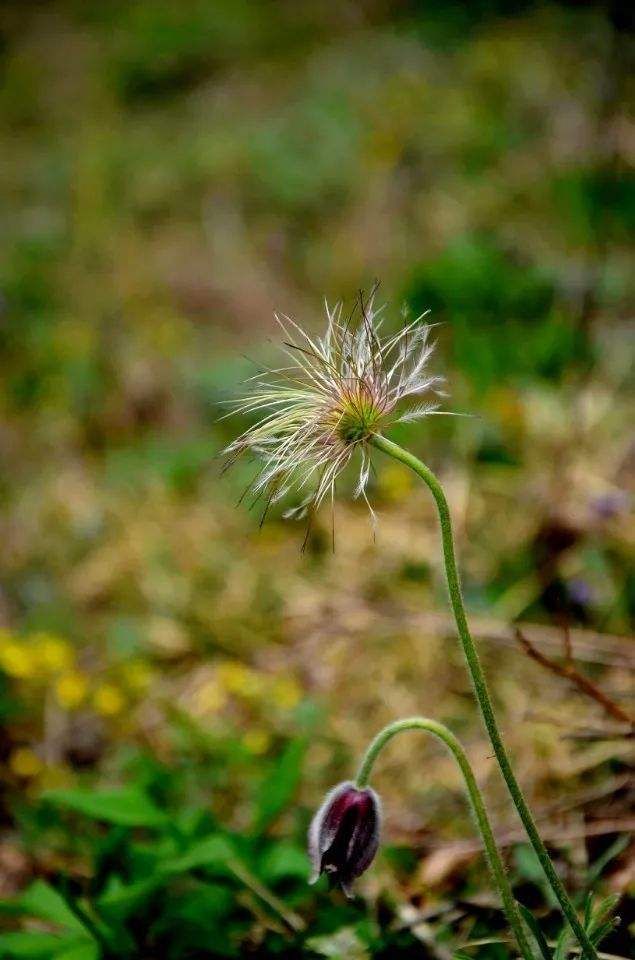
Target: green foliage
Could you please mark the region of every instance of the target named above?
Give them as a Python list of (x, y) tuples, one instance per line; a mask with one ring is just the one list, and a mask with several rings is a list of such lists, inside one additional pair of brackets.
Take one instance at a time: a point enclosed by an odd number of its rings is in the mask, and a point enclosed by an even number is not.
[[(590, 891), (585, 898), (583, 925), (593, 945), (597, 947), (620, 923), (619, 917), (612, 916), (621, 898), (621, 894), (612, 894), (597, 901)], [(553, 947), (549, 943), (537, 917), (524, 904), (518, 904), (521, 914), (532, 934), (544, 960), (565, 960), (575, 940), (568, 924), (562, 927)], [(533, 861), (533, 851), (529, 851), (532, 855), (532, 861), (527, 857), (528, 847), (519, 847), (516, 852), (517, 866), (526, 878), (542, 882), (543, 878), (537, 876)]]
[(552, 960), (552, 954), (538, 920), (530, 910), (526, 908), (523, 904), (518, 904), (519, 908), (523, 918), (531, 931), (539, 948), (541, 954), (544, 960)]
[(44, 792), (42, 799), (67, 809), (114, 824), (132, 827), (158, 827), (165, 821), (165, 814), (159, 810), (139, 791), (133, 788), (119, 790), (105, 791), (55, 790)]
[(308, 739), (302, 738), (290, 742), (270, 771), (261, 787), (254, 825), (255, 830), (259, 832), (266, 828), (287, 805), (297, 788), (301, 773), (303, 760), (308, 744)]
[(188, 88), (224, 63), (249, 50), (256, 28), (263, 29), (257, 7), (246, 2), (220, 2), (208, 3), (201, 0), (177, 5), (161, 0), (143, 0), (138, 3), (124, 6), (115, 21), (118, 38), (116, 52), (108, 66), (116, 90), (125, 101), (135, 103), (164, 97)]
[[(41, 803), (58, 808), (68, 829), (82, 828), (82, 817), (110, 825), (102, 841), (94, 834), (94, 847), (83, 850), (93, 859), (92, 880), (82, 891), (59, 875), (56, 887), (38, 880), (10, 907), (13, 914), (38, 917), (61, 929), (54, 937), (9, 934), (0, 942), (7, 957), (40, 956), (55, 945), (55, 957), (82, 955), (109, 958), (142, 956), (147, 949), (158, 950), (168, 957), (180, 957), (192, 950), (204, 951), (203, 956), (237, 956), (240, 936), (248, 915), (239, 892), (253, 883), (258, 909), (271, 910), (267, 892), (282, 884), (291, 900), (306, 888), (306, 857), (303, 850), (289, 841), (273, 845), (260, 829), (248, 837), (210, 830), (210, 820), (203, 807), (179, 805), (178, 810), (159, 809), (139, 787), (114, 791), (60, 790), (44, 793)], [(276, 900), (272, 893), (274, 917)]]
[(99, 960), (102, 956), (99, 935), (94, 924), (81, 922), (79, 909), (72, 909), (64, 896), (48, 883), (38, 880), (33, 883), (12, 906), (16, 914), (38, 918), (60, 929), (59, 934), (17, 932), (0, 935), (0, 957), (14, 958), (27, 957), (50, 957), (54, 960)]
[(563, 229), (573, 241), (583, 245), (593, 244), (599, 236), (615, 242), (626, 242), (635, 228), (635, 179), (630, 171), (616, 171), (609, 168), (585, 168), (574, 170), (555, 178), (551, 186), (554, 203), (563, 220)]
[(490, 237), (465, 239), (449, 249), (436, 260), (416, 270), (407, 288), (407, 299), (414, 313), (419, 314), (430, 308), (435, 320), (447, 322), (455, 361), (480, 391), (505, 383), (542, 378), (557, 380), (575, 365), (590, 362), (591, 348), (585, 331), (576, 328), (575, 319), (557, 305), (553, 280), (541, 270), (530, 264), (521, 264)]

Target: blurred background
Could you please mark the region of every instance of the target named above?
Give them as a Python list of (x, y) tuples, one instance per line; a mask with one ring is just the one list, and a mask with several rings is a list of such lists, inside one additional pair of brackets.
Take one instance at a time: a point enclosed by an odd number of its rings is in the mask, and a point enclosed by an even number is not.
[[(448, 379), (449, 409), (474, 413), (474, 418), (432, 418), (393, 432), (442, 476), (453, 511), (468, 608), (515, 764), (567, 884), (581, 906), (590, 890), (627, 897), (632, 885), (628, 783), (633, 650), (627, 636), (635, 603), (631, 501), (633, 268), (628, 243), (634, 222), (631, 25), (625, 4), (464, 2), (169, 0), (3, 3), (1, 8), (0, 479), (2, 553), (0, 560), (0, 956), (91, 960), (112, 957), (509, 957), (506, 935), (452, 762), (431, 742), (404, 736), (383, 757), (375, 779), (386, 806), (385, 846), (352, 903), (308, 885), (303, 831), (324, 790), (350, 775), (369, 737), (395, 716), (422, 712), (447, 722), (465, 742), (488, 800), (520, 900), (534, 910), (550, 939), (560, 930), (557, 912), (510, 807), (480, 723), (448, 612), (434, 507), (412, 475), (377, 456), (370, 495), (380, 519), (375, 543), (366, 510), (341, 489), (333, 554), (327, 509), (301, 556), (303, 526), (235, 504), (251, 473), (247, 464), (221, 476), (220, 450), (249, 422), (218, 419), (256, 362), (276, 358), (276, 309), (318, 332), (323, 323), (323, 298), (351, 300), (377, 278), (396, 325), (403, 304), (439, 323), (434, 368)], [(589, 680), (610, 706), (530, 656), (513, 634), (516, 622), (538, 655)], [(605, 943), (612, 956), (628, 956), (627, 919)]]

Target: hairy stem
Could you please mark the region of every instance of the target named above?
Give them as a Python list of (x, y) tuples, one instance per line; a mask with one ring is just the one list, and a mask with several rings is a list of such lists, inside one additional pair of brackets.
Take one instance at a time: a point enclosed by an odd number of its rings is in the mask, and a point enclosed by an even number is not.
[(433, 720), (421, 717), (413, 717), (393, 722), (380, 731), (368, 748), (360, 766), (356, 780), (357, 787), (362, 788), (367, 785), (374, 763), (384, 746), (398, 733), (409, 730), (423, 730), (442, 740), (456, 760), (464, 779), (469, 799), (484, 845), (487, 858), (494, 882), (500, 894), (507, 919), (516, 939), (521, 953), (525, 960), (534, 960), (525, 932), (514, 896), (491, 828), (484, 801), (468, 759), (462, 746), (453, 733), (444, 725)]
[(375, 434), (370, 441), (375, 447), (412, 469), (428, 486), (434, 498), (438, 510), (447, 581), (451, 604), (459, 635), (483, 718), (501, 771), (528, 836), (548, 880), (580, 944), (583, 953), (587, 960), (597, 960), (597, 954), (577, 915), (574, 907), (554, 867), (514, 773), (499, 731), (485, 677), (475, 645), (470, 633), (466, 617), (455, 554), (451, 519), (448, 504), (441, 484), (429, 468), (416, 457), (385, 437)]

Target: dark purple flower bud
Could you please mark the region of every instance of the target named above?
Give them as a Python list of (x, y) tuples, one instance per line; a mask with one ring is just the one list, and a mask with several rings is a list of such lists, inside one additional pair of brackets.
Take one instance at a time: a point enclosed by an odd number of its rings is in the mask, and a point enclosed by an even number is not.
[(340, 885), (348, 897), (352, 896), (349, 884), (366, 870), (373, 860), (378, 848), (381, 822), (381, 803), (376, 793), (371, 788), (358, 789), (352, 782), (345, 782), (335, 787), (327, 796), (311, 822), (308, 837), (309, 854), (314, 872), (309, 882), (314, 883), (323, 872), (327, 875), (331, 886)]

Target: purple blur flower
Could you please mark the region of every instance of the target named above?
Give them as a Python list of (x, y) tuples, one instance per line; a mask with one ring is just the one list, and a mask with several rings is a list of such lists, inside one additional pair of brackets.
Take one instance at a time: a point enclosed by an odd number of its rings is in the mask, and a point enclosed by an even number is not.
[(344, 782), (330, 791), (311, 822), (308, 837), (309, 854), (313, 869), (310, 883), (315, 883), (322, 873), (327, 874), (331, 886), (340, 885), (347, 896), (351, 897), (350, 883), (366, 870), (373, 860), (378, 848), (381, 822), (381, 805), (378, 795), (370, 788), (358, 789), (352, 782)]
[(612, 490), (600, 495), (595, 498), (592, 505), (595, 513), (602, 520), (610, 520), (629, 509), (629, 497), (625, 490)]

